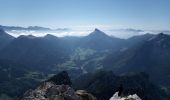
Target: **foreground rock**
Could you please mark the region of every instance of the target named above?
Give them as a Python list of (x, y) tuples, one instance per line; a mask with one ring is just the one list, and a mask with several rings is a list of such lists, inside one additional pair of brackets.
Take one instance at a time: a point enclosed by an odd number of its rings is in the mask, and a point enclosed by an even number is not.
[(59, 74), (54, 76), (42, 84), (37, 88), (34, 90), (29, 90), (25, 93), (21, 99), (22, 100), (96, 100), (96, 99), (93, 95), (89, 93), (84, 90), (79, 90), (75, 91), (71, 86), (71, 82), (69, 77), (67, 73), (67, 72), (64, 71), (60, 73)]
[(118, 96), (118, 92), (117, 92), (113, 95), (114, 96), (109, 99), (112, 100), (143, 100), (135, 94), (134, 95), (130, 95), (126, 97), (122, 97)]
[(68, 85), (55, 85), (55, 84), (51, 82), (47, 82), (45, 83), (44, 83), (38, 87), (38, 88), (34, 90), (30, 90), (26, 92), (21, 100), (96, 100), (96, 98), (92, 95), (83, 90), (73, 91), (75, 90)]

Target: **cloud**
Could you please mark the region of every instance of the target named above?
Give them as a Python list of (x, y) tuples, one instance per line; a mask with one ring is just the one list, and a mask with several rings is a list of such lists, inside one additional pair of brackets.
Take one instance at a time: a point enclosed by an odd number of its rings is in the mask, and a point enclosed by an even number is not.
[(133, 36), (144, 34), (150, 32), (148, 31), (143, 30), (128, 28), (130, 29), (114, 29), (106, 30), (106, 31), (109, 35), (121, 38), (129, 38)]
[[(33, 30), (35, 31), (31, 30), (33, 31), (25, 30), (18, 30), (6, 31), (11, 35), (17, 37), (21, 35), (31, 35), (40, 37), (41, 36), (45, 36), (46, 34), (50, 34), (58, 37), (69, 36), (85, 36), (91, 33), (94, 29), (95, 28), (89, 28), (91, 27), (87, 28), (88, 27), (84, 28), (83, 27), (81, 28), (76, 28), (72, 29), (68, 28), (59, 28), (52, 31), (39, 31)], [(109, 26), (106, 28), (107, 27), (103, 28), (98, 28), (102, 31), (111, 36), (117, 37), (120, 38), (129, 38), (133, 36), (140, 35), (148, 33), (154, 34), (158, 34), (158, 33), (162, 32), (166, 34), (170, 34), (170, 31), (152, 30), (145, 30), (129, 28), (125, 29), (113, 29), (113, 28)]]
[(92, 31), (86, 30), (72, 30), (64, 28), (65, 29), (57, 29), (54, 31), (34, 31), (22, 30), (18, 30), (6, 31), (7, 33), (15, 37), (17, 37), (21, 35), (31, 35), (39, 37), (44, 36), (48, 34), (50, 34), (58, 37), (69, 36), (84, 36), (91, 32)]
[(105, 30), (106, 33), (109, 33), (107, 34), (113, 36), (117, 37), (127, 39), (125, 38), (130, 38), (130, 37), (144, 34), (148, 33), (152, 34), (156, 34), (160, 33), (169, 34), (170, 36), (170, 31), (168, 30), (144, 30), (138, 29), (128, 28), (126, 29), (115, 29)]

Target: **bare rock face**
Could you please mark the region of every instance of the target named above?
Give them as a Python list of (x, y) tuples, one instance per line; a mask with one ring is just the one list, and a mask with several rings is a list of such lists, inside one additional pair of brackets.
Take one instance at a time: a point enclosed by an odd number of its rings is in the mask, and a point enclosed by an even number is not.
[(75, 92), (73, 88), (72, 88), (68, 85), (55, 85), (54, 83), (50, 82), (46, 82), (44, 83), (34, 90), (29, 90), (26, 92), (21, 100), (96, 100), (96, 98), (92, 95), (83, 90), (79, 90)]
[(109, 99), (112, 100), (143, 100), (135, 94), (124, 97), (122, 97), (118, 96), (118, 92), (117, 92)]

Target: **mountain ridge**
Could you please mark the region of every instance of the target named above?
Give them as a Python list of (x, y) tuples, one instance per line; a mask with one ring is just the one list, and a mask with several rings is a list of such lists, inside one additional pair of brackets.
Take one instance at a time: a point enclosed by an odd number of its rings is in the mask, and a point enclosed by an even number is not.
[(14, 37), (5, 32), (3, 29), (0, 29), (0, 49), (1, 49), (8, 45), (14, 38)]

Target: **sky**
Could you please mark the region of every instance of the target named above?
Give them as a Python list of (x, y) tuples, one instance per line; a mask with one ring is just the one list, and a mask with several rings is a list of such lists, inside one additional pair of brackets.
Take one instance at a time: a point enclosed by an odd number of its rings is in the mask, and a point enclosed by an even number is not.
[(62, 28), (79, 29), (90, 30), (95, 28), (99, 28), (104, 30), (109, 29), (124, 29), (129, 28), (147, 30), (169, 30), (170, 26), (170, 0), (0, 0), (0, 24), (10, 26), (25, 26), (23, 27), (32, 26), (41, 26), (53, 28)]

